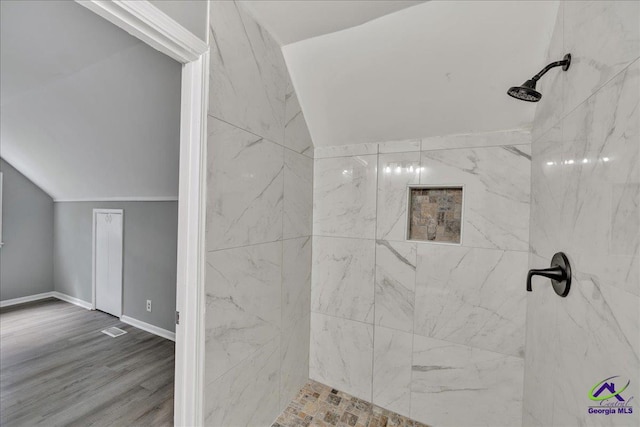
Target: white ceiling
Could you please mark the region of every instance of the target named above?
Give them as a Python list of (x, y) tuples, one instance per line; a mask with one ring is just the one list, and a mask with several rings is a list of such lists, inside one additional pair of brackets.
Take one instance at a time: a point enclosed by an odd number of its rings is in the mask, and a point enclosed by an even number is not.
[(426, 1), (380, 0), (252, 0), (241, 0), (242, 5), (266, 28), (278, 43), (285, 45), (318, 36), (334, 32), (359, 25), (384, 15), (421, 3)]
[(154, 198), (176, 198), (178, 191), (179, 131), (181, 65), (151, 48), (82, 6), (70, 1), (2, 1), (0, 23), (1, 124), (0, 141), (0, 155), (55, 199)]
[[(287, 45), (282, 49), (315, 145), (326, 146), (405, 139), (430, 136), (523, 128), (531, 127), (536, 105), (515, 100), (506, 95), (507, 89), (528, 79), (543, 67), (558, 9), (558, 1), (432, 1), (390, 14), (356, 27)], [(369, 2), (356, 2), (366, 9)]]

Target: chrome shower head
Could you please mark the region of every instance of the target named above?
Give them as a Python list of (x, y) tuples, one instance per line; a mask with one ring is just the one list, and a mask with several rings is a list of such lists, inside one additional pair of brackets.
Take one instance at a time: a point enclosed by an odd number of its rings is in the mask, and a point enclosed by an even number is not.
[(562, 61), (557, 61), (548, 65), (531, 79), (527, 81), (520, 86), (512, 87), (507, 91), (508, 95), (519, 100), (531, 102), (537, 102), (542, 98), (542, 94), (536, 90), (536, 83), (546, 72), (555, 67), (562, 66), (563, 71), (568, 70), (571, 62), (571, 54), (566, 54)]

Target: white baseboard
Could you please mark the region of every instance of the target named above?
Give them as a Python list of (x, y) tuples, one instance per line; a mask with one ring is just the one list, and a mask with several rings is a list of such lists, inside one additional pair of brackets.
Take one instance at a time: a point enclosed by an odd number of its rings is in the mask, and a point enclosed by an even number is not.
[(88, 310), (92, 310), (92, 303), (67, 295), (56, 291), (52, 292), (53, 297), (58, 299), (78, 306), (84, 308)]
[(82, 300), (56, 291), (47, 292), (8, 300), (0, 301), (0, 307), (4, 307), (11, 306), (44, 299), (49, 298), (55, 298), (81, 307), (87, 309), (92, 310), (92, 304), (88, 302)]
[(175, 342), (175, 333), (150, 324), (133, 318), (125, 315), (124, 315), (120, 317), (121, 322), (128, 324), (137, 328), (159, 336), (170, 340)]
[(47, 292), (23, 297), (0, 301), (0, 307), (6, 307), (25, 303), (44, 299), (48, 298), (55, 297), (54, 292)]
[[(55, 298), (78, 306), (88, 310), (92, 310), (92, 303), (55, 291), (32, 295), (8, 300), (0, 301), (0, 308), (36, 301), (48, 298)], [(148, 332), (170, 340), (175, 342), (175, 333), (125, 315), (120, 318), (122, 322)]]

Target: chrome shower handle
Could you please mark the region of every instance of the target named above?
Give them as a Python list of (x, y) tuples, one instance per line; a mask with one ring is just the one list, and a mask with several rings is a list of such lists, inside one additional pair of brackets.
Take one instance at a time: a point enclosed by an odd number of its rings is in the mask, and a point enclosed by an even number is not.
[(532, 290), (532, 278), (537, 275), (549, 278), (551, 280), (554, 290), (559, 296), (564, 297), (568, 296), (571, 284), (571, 267), (568, 259), (564, 253), (558, 252), (553, 256), (550, 268), (544, 269), (536, 269), (528, 270), (526, 288), (530, 293)]

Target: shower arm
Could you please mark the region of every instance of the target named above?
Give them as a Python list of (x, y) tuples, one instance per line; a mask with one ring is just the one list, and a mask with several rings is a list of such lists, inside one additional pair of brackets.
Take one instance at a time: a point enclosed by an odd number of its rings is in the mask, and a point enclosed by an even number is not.
[(569, 53), (564, 59), (560, 61), (556, 61), (549, 64), (545, 67), (530, 80), (537, 81), (545, 74), (551, 69), (557, 67), (562, 66), (564, 70), (568, 69), (569, 65), (571, 61), (571, 57)]

